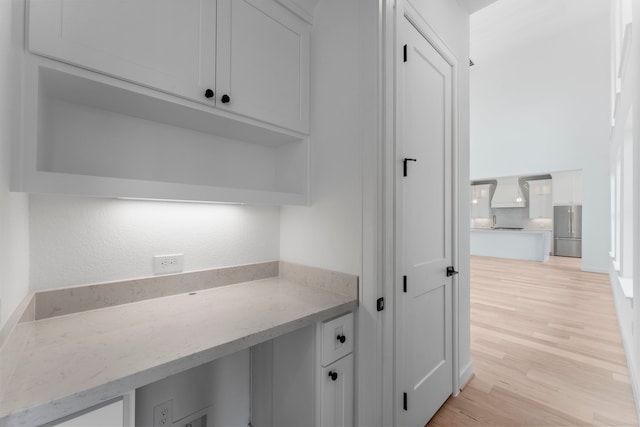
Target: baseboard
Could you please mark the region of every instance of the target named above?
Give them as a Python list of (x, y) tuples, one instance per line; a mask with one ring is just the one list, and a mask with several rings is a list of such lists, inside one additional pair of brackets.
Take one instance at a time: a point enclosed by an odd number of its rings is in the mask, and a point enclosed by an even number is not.
[(637, 416), (640, 421), (640, 391), (634, 362), (631, 357), (632, 353), (631, 345), (625, 337), (623, 330), (622, 320), (620, 314), (620, 309), (618, 300), (615, 296), (615, 292), (614, 286), (618, 286), (617, 282), (610, 281), (610, 285), (612, 286), (612, 290), (617, 319), (624, 351), (626, 362), (634, 400)]
[(474, 374), (472, 362), (470, 360), (469, 363), (461, 370), (460, 375), (460, 381), (461, 389), (463, 389), (472, 378)]
[(597, 268), (588, 266), (583, 264), (581, 267), (581, 270), (585, 272), (599, 273), (603, 274), (607, 274), (609, 273), (608, 269)]

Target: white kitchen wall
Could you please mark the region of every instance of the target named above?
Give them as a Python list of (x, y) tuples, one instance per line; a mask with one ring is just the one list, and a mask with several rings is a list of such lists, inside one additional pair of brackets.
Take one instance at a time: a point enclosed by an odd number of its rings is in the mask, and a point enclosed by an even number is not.
[(279, 260), (279, 207), (260, 206), (187, 203), (123, 200), (64, 196), (30, 195), (31, 288), (35, 290), (149, 276), (153, 275), (152, 257), (156, 255), (184, 253), (184, 272), (228, 266)]
[(0, 328), (29, 291), (28, 226), (28, 197), (23, 194), (10, 193), (9, 188), (11, 157), (11, 147), (15, 139), (19, 137), (20, 97), (21, 62), (20, 55), (22, 43), (22, 30), (11, 25), (15, 19), (22, 19), (22, 1), (0, 0)]
[(609, 228), (609, 211), (608, 144), (610, 128), (610, 81), (609, 16), (604, 14), (590, 22), (567, 28), (546, 38), (480, 61), (471, 70), (471, 180), (490, 177), (535, 174), (564, 170), (583, 169), (583, 270), (608, 272)]

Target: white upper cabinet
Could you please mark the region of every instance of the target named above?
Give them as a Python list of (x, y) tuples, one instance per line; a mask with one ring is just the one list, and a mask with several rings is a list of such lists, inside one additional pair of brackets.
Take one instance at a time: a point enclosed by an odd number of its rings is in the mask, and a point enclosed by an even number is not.
[(548, 179), (546, 180), (542, 180), (528, 181), (529, 187), (529, 217), (533, 219), (538, 218), (552, 218), (553, 214), (552, 199), (552, 180)]
[(491, 217), (490, 194), (491, 184), (483, 184), (479, 185), (471, 185), (471, 218), (487, 218)]
[(29, 4), (29, 49), (35, 53), (196, 101), (210, 103), (215, 101), (205, 97), (206, 88), (215, 88), (215, 68), (216, 6), (215, 0), (31, 0)]
[(309, 65), (309, 26), (272, 0), (218, 0), (218, 24), (217, 104), (219, 108), (302, 132), (308, 131)]
[(309, 25), (274, 0), (152, 0), (30, 0), (28, 48), (34, 53), (201, 103), (301, 133), (309, 133)]
[(582, 171), (567, 171), (565, 172), (557, 172), (552, 174), (552, 183), (553, 205), (568, 205), (573, 204), (582, 205)]

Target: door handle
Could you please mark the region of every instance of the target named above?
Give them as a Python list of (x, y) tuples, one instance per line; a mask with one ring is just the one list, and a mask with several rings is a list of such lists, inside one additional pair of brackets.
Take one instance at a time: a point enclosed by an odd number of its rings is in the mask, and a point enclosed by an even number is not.
[(459, 272), (455, 270), (453, 266), (448, 266), (446, 269), (446, 276), (449, 277), (459, 274)]

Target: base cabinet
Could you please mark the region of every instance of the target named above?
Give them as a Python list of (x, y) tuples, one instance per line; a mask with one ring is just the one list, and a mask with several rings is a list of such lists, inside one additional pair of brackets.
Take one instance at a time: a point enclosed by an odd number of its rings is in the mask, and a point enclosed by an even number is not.
[(354, 378), (353, 354), (350, 354), (322, 369), (320, 374), (321, 390), (321, 396), (319, 416), (319, 426), (324, 427), (342, 427), (353, 426), (354, 420), (353, 414)]
[(353, 314), (350, 313), (325, 322), (318, 323), (251, 347), (251, 427), (298, 427), (302, 426), (331, 427), (352, 427), (354, 423), (354, 376), (353, 347), (354, 343)]

